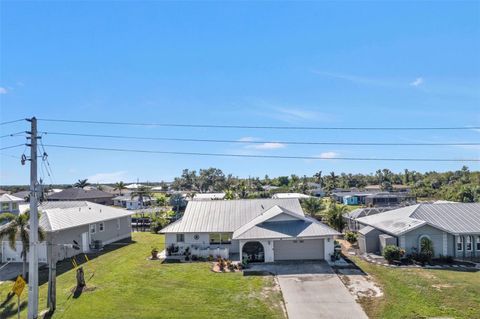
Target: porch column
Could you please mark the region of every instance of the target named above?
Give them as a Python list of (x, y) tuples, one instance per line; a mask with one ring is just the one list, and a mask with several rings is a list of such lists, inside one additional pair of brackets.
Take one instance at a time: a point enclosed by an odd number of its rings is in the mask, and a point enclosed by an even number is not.
[(442, 240), (443, 242), (443, 253), (442, 251), (443, 256), (447, 256), (448, 252), (448, 246), (447, 233), (445, 232), (443, 232)]

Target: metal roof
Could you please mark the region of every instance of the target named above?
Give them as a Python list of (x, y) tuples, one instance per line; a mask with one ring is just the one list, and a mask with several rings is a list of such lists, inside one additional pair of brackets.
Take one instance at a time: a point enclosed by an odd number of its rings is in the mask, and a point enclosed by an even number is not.
[(400, 207), (393, 207), (389, 206), (391, 207), (382, 207), (362, 208), (358, 208), (348, 213), (344, 213), (344, 217), (351, 219), (355, 219), (363, 217), (377, 214), (386, 212), (387, 211), (395, 209)]
[(56, 202), (47, 202), (42, 204), (39, 208), (41, 215), (39, 220), (39, 224), (45, 231), (49, 232), (56, 231), (89, 224), (110, 220), (127, 216), (128, 216), (134, 213), (126, 210), (98, 204), (86, 201), (60, 201)]
[(21, 198), (7, 194), (2, 194), (0, 197), (0, 202), (4, 202), (2, 203), (9, 202), (24, 202), (24, 200), (25, 199)]
[(298, 199), (250, 199), (246, 200), (189, 201), (185, 212), (182, 218), (176, 222), (169, 225), (160, 231), (163, 233), (182, 233), (205, 232), (233, 232), (253, 219), (274, 206), (278, 205), (287, 210), (303, 216), (304, 215)]
[(369, 225), (395, 235), (400, 235), (426, 224), (446, 231), (453, 234), (472, 233), (480, 233), (480, 203), (425, 203), (405, 207), (393, 210), (380, 214), (360, 218), (356, 220), (363, 224)]
[(277, 193), (272, 196), (273, 199), (289, 199), (287, 198), (297, 199), (310, 198), (311, 196), (299, 193)]
[(198, 193), (194, 195), (193, 200), (213, 200), (224, 199), (224, 198), (226, 194), (224, 193)]
[(97, 198), (113, 198), (114, 196), (113, 194), (98, 190), (97, 189), (85, 190), (81, 188), (68, 188), (61, 191), (48, 196), (48, 199), (53, 200), (81, 200)]

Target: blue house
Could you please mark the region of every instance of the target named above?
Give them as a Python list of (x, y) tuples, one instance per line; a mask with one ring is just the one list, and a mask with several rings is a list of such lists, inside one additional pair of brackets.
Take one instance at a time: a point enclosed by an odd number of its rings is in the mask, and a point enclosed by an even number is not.
[(358, 205), (358, 197), (356, 196), (352, 196), (348, 195), (343, 197), (343, 204), (346, 205)]

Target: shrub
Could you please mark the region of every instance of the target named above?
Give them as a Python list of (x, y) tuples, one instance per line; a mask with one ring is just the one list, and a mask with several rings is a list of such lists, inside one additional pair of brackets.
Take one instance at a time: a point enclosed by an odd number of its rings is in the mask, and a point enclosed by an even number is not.
[(440, 255), (438, 258), (439, 261), (445, 263), (452, 264), (454, 262), (454, 258), (452, 256), (448, 256)]
[(197, 255), (192, 254), (191, 256), (191, 260), (194, 261), (198, 261), (199, 259)]
[(393, 245), (386, 245), (383, 251), (383, 257), (390, 263), (394, 261), (395, 260), (401, 260), (399, 259), (403, 256), (404, 252), (402, 249), (397, 246)]
[(214, 260), (213, 255), (209, 255), (207, 258), (207, 260), (211, 262), (212, 261)]
[(357, 233), (352, 232), (348, 231), (347, 231), (344, 236), (345, 240), (347, 240), (350, 244), (354, 244), (357, 240)]

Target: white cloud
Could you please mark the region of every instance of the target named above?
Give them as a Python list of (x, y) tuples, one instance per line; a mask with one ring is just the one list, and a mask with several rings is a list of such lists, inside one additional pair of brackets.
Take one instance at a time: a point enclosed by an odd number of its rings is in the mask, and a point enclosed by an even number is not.
[(254, 144), (246, 146), (248, 148), (256, 149), (261, 150), (268, 150), (284, 148), (286, 147), (286, 145), (281, 143), (273, 142), (271, 143)]
[(421, 77), (419, 77), (417, 78), (409, 84), (412, 86), (417, 87), (421, 86), (424, 82), (424, 79)]
[(127, 172), (125, 171), (116, 171), (118, 172), (102, 173), (98, 173), (88, 177), (88, 181), (91, 183), (112, 183), (117, 182), (121, 180), (125, 180), (128, 179), (127, 176)]
[(323, 159), (331, 159), (335, 158), (339, 156), (339, 153), (331, 151), (327, 152), (325, 152), (321, 153), (319, 157)]
[(6, 88), (2, 87), (0, 87), (0, 94), (7, 94), (7, 92), (8, 92)]

